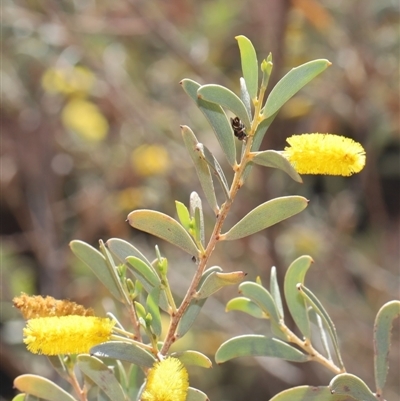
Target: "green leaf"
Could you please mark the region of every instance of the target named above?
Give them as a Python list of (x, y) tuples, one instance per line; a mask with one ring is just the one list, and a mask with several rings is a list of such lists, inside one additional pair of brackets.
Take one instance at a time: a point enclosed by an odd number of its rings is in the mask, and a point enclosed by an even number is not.
[(14, 401), (26, 401), (26, 395), (25, 393), (21, 393), (17, 395), (11, 400)]
[(111, 369), (109, 368), (99, 359), (89, 355), (79, 355), (77, 358), (77, 364), (80, 370), (87, 376), (108, 396), (111, 401), (128, 401), (128, 400), (119, 382), (118, 382)]
[(243, 295), (251, 300), (255, 303), (270, 317), (278, 324), (280, 319), (278, 311), (274, 301), (270, 293), (261, 285), (257, 283), (251, 282), (243, 282), (239, 287), (239, 292)]
[(270, 338), (260, 335), (244, 335), (242, 336), (235, 337), (223, 343), (216, 352), (215, 359), (218, 364), (223, 363), (234, 358), (246, 356), (263, 356), (276, 357), (290, 361), (297, 362), (305, 362), (309, 360), (309, 357), (290, 345), (280, 340), (274, 338)]
[(213, 84), (209, 84), (200, 87), (197, 92), (200, 99), (208, 101), (219, 105), (225, 107), (231, 111), (242, 121), (245, 126), (247, 130), (250, 130), (251, 124), (247, 110), (241, 99), (233, 92), (227, 88), (220, 85)]
[(90, 352), (94, 355), (100, 357), (105, 357), (125, 361), (130, 363), (136, 365), (148, 368), (152, 367), (156, 360), (154, 356), (149, 352), (138, 346), (134, 344), (129, 343), (120, 341), (111, 341), (101, 344), (97, 345), (91, 348)]
[(178, 201), (175, 201), (177, 213), (179, 220), (183, 227), (188, 231), (189, 231), (190, 227), (190, 215), (188, 210), (186, 206), (182, 203)]
[(214, 131), (218, 141), (222, 149), (225, 154), (230, 165), (234, 166), (236, 162), (236, 147), (232, 127), (223, 109), (218, 105), (198, 98), (197, 92), (200, 87), (198, 83), (189, 79), (183, 79), (181, 84), (185, 92), (192, 98), (203, 113)]
[(160, 291), (160, 287), (155, 287), (149, 294), (146, 302), (147, 308), (152, 317), (151, 327), (155, 335), (158, 337), (160, 336), (162, 331), (162, 327), (161, 316), (159, 308)]
[(127, 241), (117, 238), (110, 238), (105, 244), (112, 254), (114, 256), (118, 259), (119, 263), (125, 263), (126, 258), (129, 256), (134, 256), (142, 260), (149, 265), (151, 264), (149, 260), (135, 247)]
[(284, 283), (284, 292), (288, 308), (296, 324), (306, 339), (310, 339), (311, 334), (310, 325), (306, 302), (304, 298), (297, 288), (297, 283), (303, 284), (304, 282), (305, 275), (310, 266), (313, 261), (310, 256), (301, 256), (290, 265), (286, 273)]
[[(251, 147), (251, 151), (253, 152), (257, 152), (258, 151), (260, 147), (266, 132), (273, 121), (277, 114), (276, 112), (276, 114), (267, 119), (262, 120), (258, 125), (256, 129)], [(243, 184), (250, 173), (250, 172), (253, 167), (253, 163), (249, 163), (246, 167), (241, 178), (241, 183)]]
[(260, 152), (250, 153), (251, 161), (259, 165), (267, 167), (276, 168), (281, 170), (285, 172), (294, 180), (301, 183), (303, 182), (301, 177), (294, 168), (291, 164), (280, 152), (272, 150), (269, 150)]
[(109, 267), (104, 256), (97, 250), (90, 245), (82, 241), (76, 240), (70, 241), (70, 247), (73, 253), (90, 268), (97, 277), (106, 287), (115, 298), (121, 302), (125, 302), (121, 294), (119, 285), (117, 284), (118, 278), (116, 271), (113, 273)]
[(201, 367), (206, 368), (210, 368), (212, 367), (212, 363), (210, 359), (208, 357), (201, 353), (197, 351), (189, 350), (185, 350), (187, 351), (175, 352), (170, 355), (180, 360), (184, 365), (192, 365)]
[(219, 213), (219, 209), (216, 198), (215, 193), (213, 182), (211, 174), (210, 169), (202, 153), (201, 144), (198, 142), (196, 137), (190, 128), (186, 126), (182, 126), (181, 130), (184, 142), (190, 156), (194, 164), (200, 183), (205, 194), (207, 200), (210, 206), (216, 215)]
[(69, 373), (62, 359), (63, 357), (62, 355), (59, 355), (55, 356), (47, 356), (47, 358), (52, 366), (55, 370), (63, 379), (68, 380), (70, 379)]
[(229, 186), (223, 171), (220, 165), (216, 159), (206, 146), (202, 144), (198, 144), (197, 147), (201, 155), (205, 160), (217, 178), (224, 192), (226, 199), (229, 199)]
[(30, 374), (25, 374), (15, 378), (14, 383), (14, 387), (20, 391), (48, 401), (76, 401), (76, 399), (69, 394), (67, 392), (51, 381), (45, 378), (36, 375)]
[(188, 390), (187, 396), (185, 401), (209, 401), (209, 399), (206, 394), (199, 390), (191, 387), (189, 387)]
[[(132, 245), (126, 241), (116, 238), (112, 238), (107, 241), (106, 245), (112, 254), (119, 262), (127, 265), (130, 269), (135, 277), (143, 286), (147, 293), (151, 292), (153, 288), (149, 281), (149, 277), (146, 278), (140, 271), (136, 269), (131, 269), (134, 267), (125, 260), (130, 256), (140, 260), (147, 266), (145, 269), (150, 269), (154, 272), (150, 275), (157, 277), (157, 281), (153, 279), (159, 286), (160, 282), (157, 274), (148, 259)], [(167, 299), (164, 291), (162, 291), (160, 297), (160, 306), (164, 311), (168, 311), (169, 307)]]
[(29, 394), (26, 394), (25, 399), (24, 397), (24, 401), (43, 401), (43, 399)]
[(308, 303), (315, 311), (321, 318), (324, 324), (327, 329), (332, 342), (333, 347), (335, 351), (340, 367), (344, 369), (344, 365), (341, 356), (339, 347), (339, 343), (336, 331), (334, 324), (329, 315), (317, 297), (306, 287), (302, 285), (298, 285), (298, 289)]
[(235, 38), (238, 42), (241, 57), (241, 61), (243, 76), (246, 83), (246, 86), (252, 100), (257, 99), (258, 83), (258, 62), (256, 52), (250, 40), (246, 36), (240, 35)]
[(342, 373), (334, 377), (329, 384), (329, 388), (332, 394), (349, 396), (357, 400), (368, 401), (377, 401), (377, 399), (365, 383), (358, 377), (354, 375), (346, 373)]
[[(183, 337), (188, 331), (193, 324), (207, 299), (208, 298), (202, 299), (193, 299), (186, 310), (183, 314), (181, 319), (179, 322), (176, 332), (176, 337), (179, 338)], [(210, 275), (214, 272), (217, 271), (221, 272), (223, 270), (217, 266), (213, 266), (205, 271), (202, 275), (202, 277), (199, 283), (198, 288), (199, 289), (207, 278)]]
[(248, 274), (241, 271), (225, 273), (215, 271), (206, 278), (200, 288), (196, 295), (197, 299), (207, 298), (212, 294), (216, 292), (220, 289), (226, 286), (240, 283), (244, 278)]
[(246, 86), (246, 83), (243, 77), (241, 77), (240, 80), (240, 97), (242, 101), (246, 108), (247, 113), (251, 116), (252, 115), (251, 110), (251, 101), (249, 93)]
[(192, 255), (197, 256), (199, 251), (192, 239), (183, 227), (173, 218), (167, 215), (157, 211), (141, 209), (143, 210), (135, 210), (128, 215), (128, 220), (130, 225), (135, 228), (148, 233), (165, 240), (182, 249)]
[(328, 387), (301, 386), (298, 386), (281, 392), (273, 397), (270, 401), (350, 401), (349, 397), (341, 395), (332, 395)]
[(396, 301), (387, 302), (378, 312), (375, 320), (374, 329), (374, 364), (376, 388), (377, 392), (381, 393), (386, 381), (389, 366), (388, 365), (388, 360), (390, 345), (391, 332), (394, 319), (400, 315), (400, 301)]
[(304, 197), (298, 196), (288, 196), (273, 199), (260, 205), (251, 211), (226, 233), (220, 235), (220, 240), (234, 240), (246, 237), (273, 225), (294, 215), (302, 211), (307, 207), (308, 201)]
[(293, 96), (304, 86), (331, 65), (330, 61), (323, 59), (317, 59), (292, 69), (275, 85), (267, 99), (263, 112), (263, 116), (267, 118), (273, 115)]
[[(152, 286), (150, 287), (160, 286), (161, 281), (152, 265), (149, 265), (144, 261), (134, 256), (127, 256), (126, 261), (135, 271), (139, 273), (138, 277), (142, 277)], [(152, 291), (152, 287), (151, 289), (148, 293)], [(142, 283), (144, 286), (143, 282)]]
[(248, 298), (244, 297), (237, 297), (232, 299), (227, 303), (226, 308), (226, 312), (232, 311), (237, 310), (235, 311), (240, 311), (248, 314), (256, 318), (262, 319), (269, 317), (263, 312), (259, 306)]
[(270, 282), (270, 291), (280, 318), (283, 319), (284, 315), (284, 310), (278, 282), (277, 279), (277, 275), (276, 268), (274, 265), (271, 269)]

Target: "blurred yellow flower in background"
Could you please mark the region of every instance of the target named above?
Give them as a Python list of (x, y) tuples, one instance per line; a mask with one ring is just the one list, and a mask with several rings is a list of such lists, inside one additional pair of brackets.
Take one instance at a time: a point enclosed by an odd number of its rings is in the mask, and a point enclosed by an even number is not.
[(90, 101), (78, 98), (74, 98), (68, 102), (62, 111), (62, 122), (65, 127), (74, 131), (78, 135), (86, 140), (95, 141), (101, 141), (106, 137), (109, 127), (107, 120), (96, 105)]
[(147, 176), (160, 174), (166, 171), (170, 163), (170, 159), (167, 152), (164, 147), (157, 145), (142, 145), (137, 148), (132, 152), (131, 157), (132, 166), (134, 170), (138, 175), (143, 176)]
[(116, 202), (119, 208), (124, 211), (130, 211), (139, 207), (143, 206), (144, 202), (144, 198), (143, 194), (145, 189), (141, 188), (130, 187), (119, 191), (116, 195)]
[(66, 95), (79, 93), (86, 94), (92, 89), (95, 81), (95, 77), (92, 71), (85, 67), (81, 66), (74, 66), (76, 67), (60, 68), (51, 68), (47, 70), (42, 77), (42, 86), (45, 91), (49, 93), (61, 93)]

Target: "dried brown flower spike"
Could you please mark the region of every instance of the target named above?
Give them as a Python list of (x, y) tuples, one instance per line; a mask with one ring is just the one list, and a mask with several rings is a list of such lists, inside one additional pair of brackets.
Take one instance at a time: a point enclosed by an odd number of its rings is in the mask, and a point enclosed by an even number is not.
[(25, 320), (45, 317), (77, 315), (82, 316), (94, 316), (94, 312), (92, 308), (87, 309), (77, 303), (66, 300), (57, 300), (50, 296), (43, 297), (41, 296), (30, 296), (24, 293), (23, 293), (18, 297), (14, 297), (13, 302), (14, 306), (19, 309)]

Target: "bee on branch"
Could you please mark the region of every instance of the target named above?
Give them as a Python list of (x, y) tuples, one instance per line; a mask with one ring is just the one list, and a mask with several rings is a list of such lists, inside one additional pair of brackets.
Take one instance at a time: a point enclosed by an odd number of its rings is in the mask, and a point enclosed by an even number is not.
[(231, 118), (231, 125), (235, 136), (241, 141), (245, 140), (247, 137), (246, 131), (245, 130), (245, 126), (242, 122), (238, 117), (234, 117), (236, 118)]

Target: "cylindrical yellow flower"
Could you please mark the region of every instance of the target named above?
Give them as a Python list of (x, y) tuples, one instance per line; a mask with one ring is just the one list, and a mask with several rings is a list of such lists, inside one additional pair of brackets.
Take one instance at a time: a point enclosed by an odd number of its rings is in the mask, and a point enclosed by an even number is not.
[(361, 171), (365, 165), (366, 159), (365, 150), (360, 144), (349, 138), (331, 134), (324, 134), (314, 133), (308, 134), (294, 135), (287, 139), (290, 146), (285, 148), (283, 154), (290, 162), (299, 174), (314, 174), (331, 175), (350, 176)]
[(37, 354), (52, 355), (67, 354), (88, 353), (91, 347), (106, 341), (110, 339), (115, 322), (107, 318), (102, 318), (90, 316), (82, 316), (70, 315), (72, 316), (52, 317), (45, 317), (28, 320), (27, 325), (23, 330), (24, 338), (24, 342), (30, 352)]
[(189, 385), (188, 372), (182, 363), (177, 358), (169, 357), (161, 361), (156, 362), (149, 372), (146, 385), (141, 397), (141, 401), (185, 401), (186, 399)]

